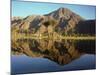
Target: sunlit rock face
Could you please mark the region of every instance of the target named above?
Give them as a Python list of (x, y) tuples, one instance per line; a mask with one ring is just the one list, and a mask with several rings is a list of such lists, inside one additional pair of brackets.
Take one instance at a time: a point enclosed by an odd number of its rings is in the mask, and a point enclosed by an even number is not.
[[(95, 41), (90, 41), (86, 42), (86, 40), (84, 43), (84, 41), (64, 40), (45, 40), (47, 39), (43, 40), (39, 40), (41, 39), (35, 40), (30, 39), (28, 40), (24, 39), (20, 39), (16, 41), (12, 41), (12, 54), (16, 55), (20, 54), (24, 54), (30, 57), (34, 57), (32, 58), (39, 57), (46, 58), (57, 63), (61, 65), (64, 65), (69, 63), (76, 59), (77, 59), (83, 55), (84, 54), (95, 54)], [(84, 44), (85, 46), (82, 45)]]

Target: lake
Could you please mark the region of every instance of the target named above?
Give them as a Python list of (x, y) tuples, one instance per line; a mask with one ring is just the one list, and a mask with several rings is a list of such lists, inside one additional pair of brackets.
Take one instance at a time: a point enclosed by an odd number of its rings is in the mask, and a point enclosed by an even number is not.
[(30, 39), (19, 39), (15, 41), (12, 41), (11, 54), (11, 73), (14, 74), (18, 74), (31, 73), (35, 73), (50, 72), (67, 71), (80, 70), (95, 69), (96, 67), (96, 55), (95, 40), (64, 40), (42, 39), (34, 39), (36, 40)]

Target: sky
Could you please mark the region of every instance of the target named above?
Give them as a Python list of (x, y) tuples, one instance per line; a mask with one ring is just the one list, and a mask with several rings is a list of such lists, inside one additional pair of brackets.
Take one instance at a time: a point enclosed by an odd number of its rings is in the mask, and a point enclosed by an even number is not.
[(96, 19), (96, 7), (94, 6), (86, 5), (82, 5), (68, 4), (64, 4), (50, 3), (36, 2), (21, 1), (19, 1), (13, 0), (12, 3), (12, 17), (16, 16), (25, 17), (29, 15), (42, 15), (47, 14), (58, 9), (62, 7), (67, 8), (76, 13), (85, 19)]

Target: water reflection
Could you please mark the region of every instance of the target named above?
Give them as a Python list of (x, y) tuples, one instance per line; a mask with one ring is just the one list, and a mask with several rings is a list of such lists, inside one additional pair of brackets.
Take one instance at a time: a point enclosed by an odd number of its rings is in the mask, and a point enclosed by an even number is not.
[(43, 40), (39, 39), (35, 40), (31, 39), (19, 39), (15, 41), (12, 41), (12, 54), (15, 55), (22, 55), (24, 54), (30, 57), (36, 58), (37, 57), (41, 58), (45, 58), (57, 63), (57, 64), (62, 65), (68, 64), (69, 63), (76, 59), (80, 58), (82, 55), (87, 54), (91, 54), (95, 55), (95, 40), (56, 40), (50, 39), (52, 40), (45, 39), (41, 39)]

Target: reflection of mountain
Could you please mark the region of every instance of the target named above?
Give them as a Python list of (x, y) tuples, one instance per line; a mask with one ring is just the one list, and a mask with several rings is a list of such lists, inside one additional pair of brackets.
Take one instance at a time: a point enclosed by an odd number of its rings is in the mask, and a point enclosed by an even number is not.
[(40, 57), (47, 58), (58, 63), (59, 64), (63, 65), (68, 63), (78, 58), (82, 55), (87, 53), (90, 54), (88, 53), (92, 54), (90, 53), (94, 54), (95, 52), (95, 43), (94, 41), (90, 42), (92, 41), (84, 41), (86, 42), (82, 41), (78, 41), (64, 40), (20, 40), (22, 39), (15, 41), (17, 42), (12, 41), (12, 53), (15, 54), (21, 54), (19, 53), (23, 54), (22, 53), (28, 56), (33, 57)]
[[(41, 34), (39, 33), (44, 34), (51, 33), (55, 32), (53, 33), (63, 34), (65, 35), (73, 33), (75, 30), (74, 28), (77, 27), (77, 24), (80, 23), (81, 20), (82, 22), (85, 21), (86, 20), (82, 18), (78, 15), (70, 10), (66, 8), (59, 8), (59, 9), (52, 12), (48, 14), (42, 15), (43, 16), (37, 15), (38, 16), (34, 15), (28, 16), (24, 18), (16, 17), (12, 18), (12, 32), (14, 29), (14, 31), (16, 30), (20, 33), (24, 33), (28, 31), (30, 33)], [(87, 20), (86, 23), (84, 22), (84, 25), (89, 23), (88, 22)], [(88, 27), (84, 28), (87, 30), (90, 28)], [(81, 26), (80, 24), (81, 27), (83, 24), (83, 22)], [(90, 33), (92, 32), (87, 32)], [(93, 22), (92, 24), (94, 24)], [(90, 24), (91, 26), (91, 23)]]

